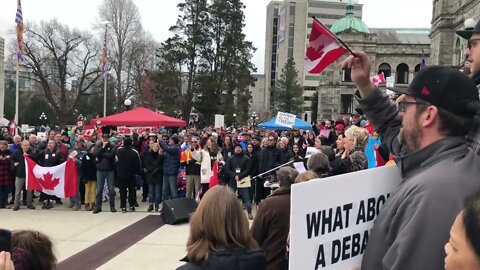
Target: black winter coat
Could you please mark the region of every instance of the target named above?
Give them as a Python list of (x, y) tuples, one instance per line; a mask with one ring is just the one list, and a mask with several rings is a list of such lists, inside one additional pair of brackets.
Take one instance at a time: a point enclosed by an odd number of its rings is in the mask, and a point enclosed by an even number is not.
[(248, 250), (244, 248), (238, 247), (232, 247), (222, 250), (216, 250), (210, 253), (208, 257), (207, 261), (202, 264), (197, 264), (190, 262), (177, 268), (177, 270), (223, 270), (227, 269), (244, 270), (266, 270), (266, 258), (264, 252), (260, 250)]
[(97, 170), (104, 171), (114, 171), (115, 169), (115, 154), (116, 148), (110, 143), (104, 147), (102, 146), (98, 147), (97, 150), (96, 154), (97, 162), (96, 166)]
[(291, 151), (288, 146), (286, 148), (282, 149), (280, 149), (281, 155), (281, 160), (280, 164), (282, 164), (286, 163), (291, 160), (292, 156), (293, 156)]
[(146, 170), (146, 179), (147, 183), (151, 184), (155, 184), (160, 183), (163, 179), (163, 161), (164, 157), (157, 152), (149, 151), (145, 153), (143, 166)]
[(97, 181), (96, 170), (97, 172), (95, 160), (95, 155), (91, 153), (87, 153), (80, 158), (81, 164), (80, 168), (82, 177), (82, 181), (84, 182)]
[(139, 175), (141, 166), (139, 153), (135, 150), (130, 147), (122, 147), (117, 150), (116, 155), (118, 159), (116, 168), (117, 176), (123, 179), (134, 179), (135, 175)]
[(262, 152), (260, 162), (259, 170), (259, 174), (269, 170), (282, 164), (281, 162), (282, 160), (282, 155), (281, 150), (275, 147), (267, 147), (262, 150)]
[(36, 157), (37, 162), (40, 166), (47, 167), (51, 167), (59, 165), (65, 161), (62, 156), (60, 152), (57, 148), (55, 150), (51, 151), (47, 148), (47, 149), (39, 151), (36, 155), (37, 159)]
[[(241, 179), (250, 175), (251, 167), (251, 163), (250, 158), (242, 153), (239, 154), (235, 153), (234, 155), (227, 159), (226, 164), (224, 169), (225, 173), (228, 177), (228, 179), (229, 183), (233, 185), (235, 183), (236, 186), (236, 182), (235, 178), (238, 174), (240, 180)], [(237, 173), (237, 169), (239, 169), (240, 173)]]
[[(25, 166), (25, 160), (23, 154), (23, 150), (21, 149), (19, 149), (12, 154), (11, 161), (13, 165), (15, 162), (19, 162), (18, 166), (13, 166), (13, 173), (15, 177), (24, 178), (26, 177)], [(32, 154), (32, 151), (30, 150), (26, 153), (28, 154)]]

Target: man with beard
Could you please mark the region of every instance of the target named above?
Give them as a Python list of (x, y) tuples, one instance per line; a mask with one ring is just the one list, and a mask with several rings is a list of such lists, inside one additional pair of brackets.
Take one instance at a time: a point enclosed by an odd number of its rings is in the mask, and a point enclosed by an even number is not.
[(429, 66), (417, 73), (408, 89), (397, 90), (406, 96), (398, 104), (398, 108), (370, 82), (371, 63), (365, 52), (357, 51), (342, 63), (342, 68), (351, 68), (351, 75), (359, 90), (358, 102), (394, 156), (403, 181), (384, 206), (378, 217), (370, 234), (362, 263), (362, 269), (444, 269), (444, 244), (448, 241), (450, 228), (457, 214), (461, 211), (464, 198), (480, 188), (478, 177), (480, 173), (480, 158), (468, 146), (465, 139), (479, 104), (478, 91), (473, 81), (466, 75), (457, 69), (441, 66)]
[[(260, 159), (259, 169), (259, 173), (263, 173), (268, 171), (282, 164), (282, 155), (280, 149), (276, 147), (276, 140), (274, 136), (268, 136), (268, 143), (266, 147), (262, 151)], [(276, 181), (275, 172), (273, 172), (263, 176), (262, 178), (256, 178), (255, 182), (256, 188), (255, 201), (257, 204), (268, 195), (268, 192), (264, 186), (264, 182), (267, 180), (271, 182)]]
[(301, 135), (299, 130), (297, 129), (293, 129), (292, 134), (289, 140), (288, 145), (290, 149), (294, 147), (292, 146), (295, 144), (301, 145), (299, 146), (303, 147), (303, 145), (306, 145), (305, 138)]
[[(466, 29), (462, 31), (455, 32), (460, 36), (468, 40), (468, 48), (466, 52), (465, 51), (466, 56), (465, 65), (469, 68), (470, 74), (469, 76), (473, 79), (476, 84), (478, 89), (480, 89), (480, 21), (478, 21), (473, 29), (469, 29), (466, 21)], [(479, 111), (475, 117), (474, 126), (467, 138), (471, 145), (474, 151), (478, 155), (480, 155), (480, 113)]]

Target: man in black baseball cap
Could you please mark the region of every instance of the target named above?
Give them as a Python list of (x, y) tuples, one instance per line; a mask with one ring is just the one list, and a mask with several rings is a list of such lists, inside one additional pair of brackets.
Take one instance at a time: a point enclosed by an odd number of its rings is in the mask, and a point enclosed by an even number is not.
[(370, 82), (371, 63), (365, 52), (355, 51), (342, 64), (342, 68), (351, 68), (351, 76), (359, 91), (357, 98), (361, 107), (393, 155), (403, 181), (398, 188), (394, 191), (376, 219), (364, 253), (361, 269), (444, 269), (444, 245), (448, 242), (450, 228), (457, 215), (461, 211), (464, 198), (480, 188), (478, 177), (480, 173), (480, 158), (470, 149), (465, 137), (468, 132), (476, 112), (474, 108), (479, 102), (478, 91), (474, 82), (465, 74), (455, 68), (438, 66), (430, 66), (418, 72), (407, 90), (400, 90), (405, 96), (397, 106), (389, 101), (389, 97), (385, 95)]

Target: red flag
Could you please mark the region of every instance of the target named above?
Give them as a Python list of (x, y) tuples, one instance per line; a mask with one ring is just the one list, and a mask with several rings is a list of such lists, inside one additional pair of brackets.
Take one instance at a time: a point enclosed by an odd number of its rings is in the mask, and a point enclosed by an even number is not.
[(312, 74), (317, 74), (321, 72), (329, 65), (335, 61), (348, 51), (344, 48), (338, 43), (336, 36), (327, 29), (324, 26), (314, 19), (313, 21), (312, 28), (310, 35), (309, 43), (306, 54), (305, 61), (305, 67), (308, 72)]
[(16, 120), (15, 115), (14, 117), (10, 123), (10, 127), (9, 131), (11, 135), (14, 135), (15, 133), (16, 124)]
[(212, 171), (213, 171), (213, 175), (211, 176), (209, 184), (209, 188), (211, 188), (219, 184), (218, 173), (218, 163), (219, 162), (215, 161)]
[(59, 165), (52, 167), (41, 167), (34, 161), (27, 156), (25, 156), (26, 174), (26, 185), (27, 189), (40, 191), (50, 195), (54, 195), (60, 198), (66, 198), (75, 196), (78, 189), (78, 179), (77, 168), (73, 159), (68, 157), (67, 161)]
[(377, 75), (375, 75), (370, 78), (372, 82), (375, 86), (378, 86), (381, 82), (381, 84), (385, 84), (386, 82), (385, 77), (383, 72)]

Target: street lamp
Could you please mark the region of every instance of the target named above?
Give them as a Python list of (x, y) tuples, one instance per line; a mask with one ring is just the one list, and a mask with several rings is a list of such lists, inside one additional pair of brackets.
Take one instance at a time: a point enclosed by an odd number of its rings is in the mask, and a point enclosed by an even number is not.
[(44, 120), (46, 123), (47, 118), (46, 114), (43, 112), (42, 112), (39, 118), (41, 122), (41, 125)]
[(236, 113), (233, 113), (233, 128), (235, 128), (236, 122), (236, 115), (237, 117)]
[(76, 118), (81, 121), (85, 120), (85, 116), (84, 118), (83, 114), (80, 113), (78, 117)]
[(256, 124), (256, 120), (258, 119), (258, 116), (254, 110), (252, 114), (251, 113), (252, 125), (255, 131)]
[(125, 108), (126, 106), (126, 111), (129, 111), (132, 104), (132, 101), (131, 100), (127, 98), (124, 102)]

